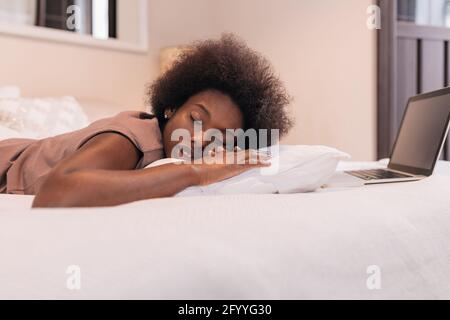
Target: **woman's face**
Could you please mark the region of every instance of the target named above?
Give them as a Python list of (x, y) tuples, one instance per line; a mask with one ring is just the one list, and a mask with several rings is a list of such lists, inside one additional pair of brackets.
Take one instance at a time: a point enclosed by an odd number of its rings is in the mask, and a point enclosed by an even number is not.
[[(182, 129), (191, 136), (191, 141), (183, 141), (183, 144), (189, 143), (189, 147), (192, 151), (197, 138), (197, 143), (201, 143), (203, 149), (212, 141), (205, 141), (203, 134), (210, 129), (219, 129), (225, 138), (225, 129), (231, 129), (235, 130), (243, 128), (244, 124), (243, 114), (239, 108), (228, 95), (215, 90), (207, 90), (193, 96), (183, 105), (173, 113), (168, 110), (169, 119), (163, 131), (163, 140), (166, 157), (172, 157), (172, 151), (175, 146), (179, 144), (181, 140), (175, 139), (172, 140), (172, 133), (178, 129)], [(202, 132), (194, 132), (194, 122), (201, 123)]]

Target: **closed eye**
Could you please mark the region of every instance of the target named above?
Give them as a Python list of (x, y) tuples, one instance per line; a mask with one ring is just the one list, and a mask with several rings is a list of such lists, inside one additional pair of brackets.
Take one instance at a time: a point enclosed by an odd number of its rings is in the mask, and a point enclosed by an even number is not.
[(201, 115), (197, 112), (196, 111), (192, 111), (190, 114), (191, 118), (193, 122), (198, 121), (202, 121)]

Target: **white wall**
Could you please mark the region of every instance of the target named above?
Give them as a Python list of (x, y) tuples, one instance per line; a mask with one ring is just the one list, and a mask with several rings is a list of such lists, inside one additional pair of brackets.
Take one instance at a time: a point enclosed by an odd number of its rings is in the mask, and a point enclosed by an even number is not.
[(291, 109), (297, 120), (297, 125), (284, 142), (289, 143), (323, 144), (334, 146), (350, 153), (357, 159), (374, 159), (376, 146), (376, 52), (375, 33), (366, 28), (366, 9), (372, 0), (156, 0), (149, 0), (149, 54), (135, 54), (18, 38), (0, 35), (0, 85), (18, 84), (24, 94), (33, 96), (70, 94), (80, 97), (96, 97), (122, 105), (126, 108), (136, 108), (143, 105), (145, 83), (157, 77), (159, 70), (159, 50), (164, 47), (185, 44), (193, 40), (216, 36), (225, 31), (235, 32), (257, 50), (265, 54), (273, 63), (295, 100)]

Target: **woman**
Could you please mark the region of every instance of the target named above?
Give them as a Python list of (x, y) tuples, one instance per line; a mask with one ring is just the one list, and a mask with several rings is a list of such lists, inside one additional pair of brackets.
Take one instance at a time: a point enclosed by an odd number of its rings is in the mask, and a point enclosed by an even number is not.
[[(257, 163), (249, 163), (249, 151), (221, 151), (219, 157), (238, 157), (247, 159), (244, 164), (235, 163), (209, 164), (204, 163), (170, 164), (141, 170), (155, 161), (173, 155), (178, 144), (173, 138), (174, 131), (183, 130), (192, 136), (192, 145), (197, 144), (194, 123), (202, 123), (202, 132), (215, 128), (222, 132), (228, 129), (278, 129), (281, 136), (287, 132), (292, 125), (285, 109), (290, 100), (282, 84), (274, 74), (268, 62), (232, 35), (225, 35), (219, 40), (212, 40), (196, 43), (178, 59), (174, 66), (151, 85), (149, 91), (149, 101), (153, 108), (154, 115), (141, 112), (125, 112), (111, 118), (100, 120), (81, 130), (42, 140), (11, 139), (0, 142), (0, 193), (36, 195), (33, 207), (88, 207), (117, 205), (139, 200), (172, 196), (190, 186), (211, 184), (237, 175), (247, 170), (267, 165), (265, 157), (260, 157)], [(201, 142), (201, 147), (206, 147), (205, 142)]]

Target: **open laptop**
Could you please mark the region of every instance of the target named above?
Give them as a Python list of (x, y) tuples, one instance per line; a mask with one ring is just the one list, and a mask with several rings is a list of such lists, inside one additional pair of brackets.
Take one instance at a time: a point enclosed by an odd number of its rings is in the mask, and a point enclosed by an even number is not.
[(363, 184), (374, 184), (400, 182), (415, 181), (431, 176), (442, 151), (450, 128), (450, 88), (445, 88), (440, 90), (420, 95), (410, 98), (391, 155), (390, 161), (386, 169), (379, 169), (352, 171), (346, 171), (343, 173), (357, 179)]

